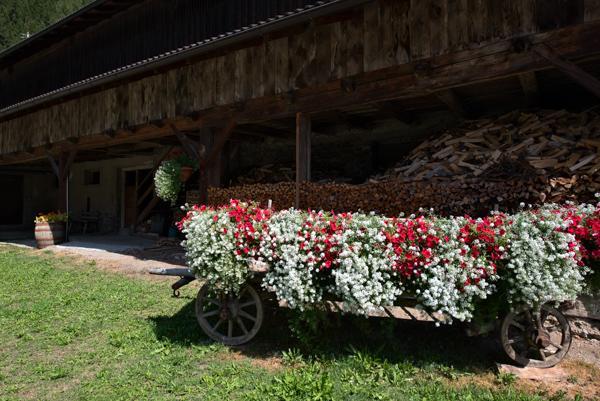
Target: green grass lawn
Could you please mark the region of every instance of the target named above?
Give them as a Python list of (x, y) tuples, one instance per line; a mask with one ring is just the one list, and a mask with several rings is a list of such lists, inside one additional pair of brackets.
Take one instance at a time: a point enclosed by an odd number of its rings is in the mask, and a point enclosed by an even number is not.
[[(265, 333), (251, 346), (229, 349), (210, 341), (200, 332), (193, 314), (193, 302), (197, 286), (185, 288), (180, 299), (170, 297), (168, 282), (154, 282), (101, 271), (92, 264), (44, 253), (5, 247), (0, 249), (0, 400), (246, 400), (419, 400), (546, 400), (550, 397), (542, 391), (538, 394), (524, 393), (513, 384), (512, 377), (494, 377), (492, 359), (478, 350), (479, 344), (458, 334), (451, 328), (436, 329), (429, 325), (416, 327), (398, 326), (383, 339), (376, 335), (356, 339), (331, 331), (324, 333), (326, 346), (318, 351), (302, 354), (294, 349), (298, 344), (291, 340), (282, 311), (265, 329)], [(441, 336), (421, 339), (419, 331), (447, 330), (452, 340), (446, 343)], [(469, 378), (482, 375), (493, 376), (498, 383), (479, 387)], [(371, 322), (362, 322), (364, 333), (377, 332)]]

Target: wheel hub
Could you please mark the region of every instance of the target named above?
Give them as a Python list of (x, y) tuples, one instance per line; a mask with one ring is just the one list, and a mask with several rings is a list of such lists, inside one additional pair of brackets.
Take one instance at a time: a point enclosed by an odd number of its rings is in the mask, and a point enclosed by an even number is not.
[(236, 320), (238, 316), (239, 308), (239, 302), (235, 299), (230, 299), (224, 302), (223, 302), (219, 313), (219, 317), (223, 320)]

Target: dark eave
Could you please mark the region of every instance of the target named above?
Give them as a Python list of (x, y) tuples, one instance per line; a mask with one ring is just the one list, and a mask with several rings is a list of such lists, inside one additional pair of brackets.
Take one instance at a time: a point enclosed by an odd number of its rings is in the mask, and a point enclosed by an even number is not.
[[(373, 0), (318, 0), (312, 5), (247, 26), (185, 46), (119, 68), (66, 86), (50, 92), (20, 102), (0, 110), (0, 119), (5, 119), (10, 116), (55, 100), (71, 96), (77, 93), (108, 85), (113, 82), (129, 79), (163, 69), (191, 58), (228, 46), (258, 38), (273, 32), (323, 16), (366, 3)], [(77, 13), (54, 25), (55, 28), (67, 19), (72, 18), (77, 14), (87, 12), (95, 5), (117, 2), (116, 0), (98, 0), (88, 6)], [(118, 2), (129, 6), (139, 1), (129, 1), (123, 0)], [(43, 32), (21, 43), (28, 43)], [(1, 57), (7, 52), (0, 54), (0, 63), (2, 63)], [(16, 46), (6, 51), (16, 48)]]

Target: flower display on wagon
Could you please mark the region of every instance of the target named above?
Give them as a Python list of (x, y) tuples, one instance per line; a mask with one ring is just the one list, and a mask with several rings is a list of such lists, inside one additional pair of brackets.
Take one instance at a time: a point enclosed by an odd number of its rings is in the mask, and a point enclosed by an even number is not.
[(227, 291), (237, 292), (247, 279), (248, 273), (248, 258), (259, 259), (260, 232), (265, 228), (264, 224), (271, 214), (270, 210), (262, 209), (250, 204), (232, 200), (226, 207), (214, 208), (203, 206), (184, 207), (187, 215), (176, 225), (187, 236), (182, 244), (185, 248), (188, 264), (190, 268), (213, 285)]
[(476, 308), (491, 295), (501, 291), (507, 308), (521, 305), (536, 306), (548, 301), (561, 301), (573, 299), (584, 290), (584, 277), (589, 270), (588, 265), (600, 255), (600, 207), (596, 205), (549, 205), (512, 214), (495, 213), (477, 219), (466, 216), (444, 217), (434, 216), (387, 217), (374, 214), (289, 210), (274, 212), (254, 205), (232, 200), (229, 205), (216, 208), (202, 206), (189, 208), (186, 217), (178, 224), (187, 237), (184, 242), (190, 267), (197, 275), (226, 290), (235, 291), (246, 282), (251, 273), (248, 268), (249, 259), (265, 262), (270, 268), (263, 279), (263, 287), (293, 308), (303, 309), (328, 299), (343, 301), (350, 312), (363, 314), (372, 309), (392, 305), (403, 295), (413, 295), (422, 307), (431, 312), (441, 312), (454, 319), (467, 322), (472, 319)]

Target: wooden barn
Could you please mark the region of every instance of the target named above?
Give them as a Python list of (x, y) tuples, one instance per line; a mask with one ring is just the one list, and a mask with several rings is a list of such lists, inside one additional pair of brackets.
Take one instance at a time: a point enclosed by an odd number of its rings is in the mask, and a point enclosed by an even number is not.
[[(382, 172), (448, 128), (520, 110), (544, 110), (549, 124), (565, 114), (584, 113), (589, 120), (572, 125), (587, 130), (583, 141), (569, 144), (561, 132), (542, 132), (544, 144), (534, 139), (510, 147), (513, 152), (538, 145), (559, 148), (550, 156), (531, 155), (530, 164), (541, 169), (557, 166), (594, 175), (598, 142), (589, 115), (600, 93), (600, 0), (162, 0), (99, 0), (0, 54), (0, 230), (30, 230), (36, 212), (67, 209), (74, 219), (96, 224), (88, 229), (106, 232), (128, 229), (165, 233), (172, 209), (154, 196), (153, 173), (161, 161), (181, 151), (198, 160), (200, 171), (188, 181), (182, 200), (205, 202), (237, 194), (231, 189), (250, 182), (238, 178), (252, 170), (270, 177), (279, 174), (286, 185), (270, 186), (277, 206), (327, 207), (325, 190), (307, 194), (305, 181), (323, 181), (343, 192), (362, 191), (354, 200), (366, 209), (375, 201), (397, 197), (394, 185), (380, 184)], [(434, 159), (451, 160), (449, 165), (435, 164), (443, 170), (465, 169), (484, 175), (484, 169), (455, 154), (454, 144), (469, 144), (474, 153), (482, 140), (446, 140)], [(432, 177), (419, 173), (427, 161), (415, 156), (407, 167), (399, 167), (404, 180)], [(489, 126), (475, 123), (474, 133), (484, 127), (488, 149), (498, 145)], [(586, 154), (565, 149), (583, 144), (592, 150)], [(358, 184), (369, 182), (380, 186), (368, 191)], [(416, 186), (411, 196), (428, 193)]]

